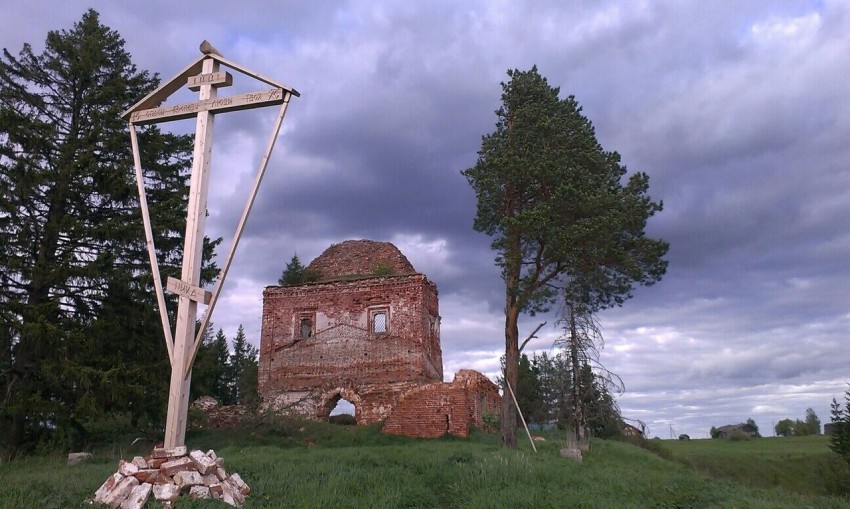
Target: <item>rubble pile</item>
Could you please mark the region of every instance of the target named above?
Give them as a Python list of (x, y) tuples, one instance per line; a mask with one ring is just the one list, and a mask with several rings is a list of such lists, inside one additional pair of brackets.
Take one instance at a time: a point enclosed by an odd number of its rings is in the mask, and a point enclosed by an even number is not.
[(237, 473), (228, 474), (224, 467), (224, 460), (211, 450), (206, 453), (196, 450), (189, 452), (184, 445), (171, 449), (156, 447), (149, 457), (136, 456), (129, 462), (121, 460), (118, 466), (118, 471), (110, 476), (96, 492), (91, 502), (106, 505), (112, 509), (141, 509), (151, 497), (163, 503), (163, 507), (171, 507), (173, 502), (183, 494), (193, 499), (211, 499), (220, 500), (234, 507), (241, 507), (250, 489)]
[(248, 411), (246, 406), (242, 405), (236, 405), (222, 406), (213, 398), (209, 396), (203, 396), (195, 401), (192, 405), (193, 408), (197, 408), (206, 415), (207, 422), (200, 424), (196, 424), (195, 427), (220, 429), (221, 428), (231, 428), (237, 426)]

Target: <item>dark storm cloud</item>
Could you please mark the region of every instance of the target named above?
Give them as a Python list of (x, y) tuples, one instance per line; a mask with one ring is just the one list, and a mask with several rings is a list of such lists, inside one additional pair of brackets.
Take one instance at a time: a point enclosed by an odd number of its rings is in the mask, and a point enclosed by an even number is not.
[[(638, 289), (626, 306), (601, 313), (607, 343), (601, 360), (627, 383), (620, 401), (626, 416), (647, 421), (654, 434), (667, 438), (670, 429), (704, 437), (710, 427), (756, 418), (765, 433), (779, 418), (800, 418), (810, 406), (826, 421), (829, 397), (843, 391), (850, 361), (845, 343), (849, 326), (847, 254), (850, 250), (850, 152), (845, 137), (850, 128), (850, 56), (846, 35), (850, 9), (838, 2), (528, 2), (432, 3), (348, 2), (315, 5), (295, 2), (207, 2), (206, 7), (154, 1), (144, 5), (94, 2), (103, 22), (122, 34), (138, 65), (168, 78), (196, 57), (199, 40), (210, 39), (227, 57), (302, 91), (292, 102), (214, 321), (231, 334), (241, 322), (254, 340), (259, 336), (261, 287), (274, 283), (294, 252), (306, 263), (330, 244), (354, 237), (394, 241), (440, 288), (445, 373), (467, 366), (495, 375), (503, 342), (503, 290), (487, 237), (472, 230), (476, 199), (460, 171), (475, 164), (481, 136), (493, 130), (506, 69), (534, 66), (566, 95), (574, 93), (606, 149), (618, 151), (629, 170), (649, 173), (651, 196), (664, 201), (665, 209), (649, 222), (648, 232), (671, 242), (669, 272), (656, 287)], [(217, 118), (208, 232), (229, 241), (267, 140), (274, 112), (257, 110)], [(70, 28), (88, 5), (42, 1), (40, 10), (15, 0), (0, 19), (0, 44), (16, 54), (25, 40), (39, 48), (48, 29)], [(523, 319), (521, 335), (548, 321), (528, 352), (550, 349), (559, 332), (553, 314)], [(192, 131), (190, 121), (177, 128)]]

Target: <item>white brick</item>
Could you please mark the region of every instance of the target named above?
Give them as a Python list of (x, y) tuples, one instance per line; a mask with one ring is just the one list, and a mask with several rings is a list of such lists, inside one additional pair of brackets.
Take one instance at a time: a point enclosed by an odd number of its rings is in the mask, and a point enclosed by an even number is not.
[(134, 477), (125, 477), (105, 498), (104, 503), (112, 509), (116, 509), (126, 500), (133, 488), (140, 484)]
[(244, 500), (244, 497), (230, 482), (226, 481), (221, 484), (222, 492), (222, 496), (221, 500), (230, 505), (236, 507), (241, 507), (241, 505)]
[(202, 476), (198, 472), (192, 471), (181, 471), (174, 475), (174, 481), (177, 486), (180, 487), (182, 492), (187, 492), (191, 486), (202, 485), (203, 481)]
[(111, 475), (100, 487), (95, 493), (94, 497), (94, 501), (102, 504), (105, 503), (105, 498), (125, 477), (116, 472)]
[(197, 470), (200, 474), (204, 475), (214, 470), (217, 466), (214, 460), (211, 459), (205, 454), (199, 450), (196, 450), (189, 453), (189, 457), (194, 463)]
[(172, 476), (179, 472), (184, 471), (194, 470), (194, 463), (189, 457), (182, 457), (162, 464), (159, 469), (166, 475)]
[(179, 487), (173, 484), (162, 484), (160, 485), (154, 485), (152, 490), (155, 499), (161, 501), (172, 501), (176, 500), (179, 496), (180, 492)]
[(242, 495), (246, 495), (250, 492), (250, 488), (241, 478), (238, 473), (233, 473), (229, 478), (229, 480), (233, 485)]
[(192, 499), (207, 499), (211, 498), (210, 491), (208, 487), (204, 486), (192, 486), (189, 492), (189, 497)]
[(79, 452), (75, 453), (68, 453), (67, 465), (74, 465), (81, 462), (91, 459), (92, 454), (87, 452)]
[(129, 463), (123, 460), (120, 460), (119, 463), (118, 473), (124, 476), (132, 476), (138, 472), (139, 468), (135, 465), (133, 463)]
[(153, 453), (153, 458), (175, 458), (185, 456), (187, 453), (187, 446), (179, 446), (171, 449), (161, 448), (154, 448)]
[(125, 501), (120, 506), (121, 509), (142, 509), (151, 494), (152, 485), (148, 483), (143, 483), (134, 487)]

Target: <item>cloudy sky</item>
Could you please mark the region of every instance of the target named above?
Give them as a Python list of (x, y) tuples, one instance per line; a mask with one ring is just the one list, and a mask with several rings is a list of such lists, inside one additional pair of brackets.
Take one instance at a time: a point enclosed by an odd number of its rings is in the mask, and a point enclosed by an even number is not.
[[(766, 435), (780, 418), (802, 418), (809, 406), (827, 423), (831, 397), (841, 395), (850, 381), (850, 263), (850, 38), (850, 4), (842, 0), (792, 1), (602, 1), (330, 2), (256, 1), (229, 2), (10, 0), (0, 16), (0, 46), (16, 54), (27, 41), (39, 52), (48, 30), (71, 28), (89, 6), (97, 9), (104, 24), (120, 32), (137, 65), (168, 79), (198, 56), (198, 43), (207, 38), (229, 59), (298, 89), (303, 95), (293, 101), (213, 322), (232, 336), (240, 322), (253, 342), (259, 341), (262, 288), (275, 282), (293, 253), (308, 262), (333, 242), (364, 238), (393, 242), (439, 286), (446, 374), (468, 366), (494, 376), (503, 347), (503, 288), (487, 237), (472, 230), (476, 198), (459, 171), (474, 165), (482, 135), (493, 131), (506, 69), (537, 67), (564, 95), (575, 94), (604, 148), (618, 151), (629, 169), (650, 174), (650, 195), (664, 202), (664, 211), (651, 220), (647, 233), (670, 242), (668, 275), (657, 285), (641, 289), (623, 307), (601, 313), (606, 339), (601, 361), (624, 379), (627, 391), (619, 399), (625, 417), (645, 421), (652, 435), (668, 438), (673, 433), (705, 438), (710, 427), (754, 419)], [(230, 240), (269, 135), (275, 108), (218, 115), (207, 232)], [(560, 333), (550, 323), (527, 349), (547, 350)], [(186, 132), (195, 128), (191, 120), (162, 125)], [(528, 334), (540, 320), (528, 319), (520, 332)]]

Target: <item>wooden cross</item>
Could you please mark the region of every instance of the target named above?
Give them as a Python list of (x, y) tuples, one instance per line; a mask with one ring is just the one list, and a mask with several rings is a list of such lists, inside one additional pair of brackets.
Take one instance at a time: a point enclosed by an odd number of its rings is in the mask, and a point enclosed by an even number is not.
[[(136, 176), (147, 246), (162, 325), (171, 366), (171, 374), (164, 446), (170, 448), (184, 445), (192, 366), (230, 266), (234, 254), (264, 174), (291, 96), (301, 96), (296, 90), (266, 78), (226, 59), (205, 40), (199, 48), (204, 55), (121, 115), (129, 122)], [(273, 105), (281, 105), (276, 122), (232, 242), (213, 292), (200, 288), (200, 279), (214, 119), (216, 113), (258, 108)], [(182, 119), (196, 117), (196, 126), (181, 279), (168, 278), (166, 289), (178, 295), (177, 322), (173, 336), (167, 314), (148, 210), (135, 126)], [(218, 98), (218, 88), (230, 86), (234, 77), (228, 72), (219, 69), (223, 65), (275, 88), (233, 96)], [(197, 102), (161, 107), (162, 102), (183, 86), (199, 93)], [(208, 305), (200, 329), (195, 333), (198, 303)]]

